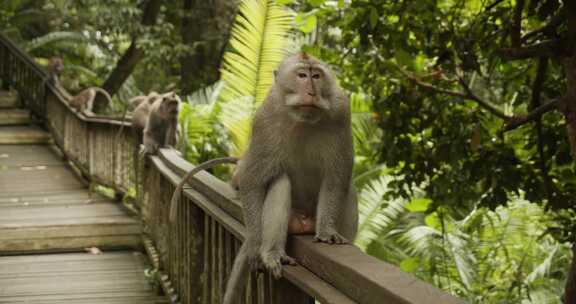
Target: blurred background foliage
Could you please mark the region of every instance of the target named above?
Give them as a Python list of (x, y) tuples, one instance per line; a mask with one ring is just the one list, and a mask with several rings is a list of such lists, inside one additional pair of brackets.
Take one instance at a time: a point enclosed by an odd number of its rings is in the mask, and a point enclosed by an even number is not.
[[(503, 48), (534, 45), (568, 35), (565, 15), (565, 3), (559, 0), (393, 0), (251, 0), (163, 1), (156, 23), (148, 27), (140, 24), (146, 0), (3, 0), (0, 6), (0, 25), (3, 32), (15, 40), (43, 65), (52, 55), (65, 58), (64, 86), (74, 93), (87, 86), (100, 85), (109, 75), (135, 38), (144, 56), (116, 94), (116, 109), (130, 97), (151, 91), (177, 90), (185, 101), (180, 117), (184, 140), (181, 148), (189, 162), (200, 162), (223, 155), (240, 155), (247, 143), (251, 116), (273, 82), (272, 71), (285, 54), (302, 48), (329, 63), (337, 73), (340, 83), (350, 94), (356, 155), (354, 181), (360, 193), (360, 231), (356, 242), (363, 250), (473, 303), (561, 303), (572, 257), (569, 243), (574, 242), (576, 186), (576, 168), (572, 159), (563, 114), (552, 111), (517, 129), (506, 131), (511, 118), (527, 113), (546, 102), (563, 95), (569, 85), (559, 56), (513, 58), (503, 55)], [(230, 170), (218, 167), (214, 173), (225, 178)]]

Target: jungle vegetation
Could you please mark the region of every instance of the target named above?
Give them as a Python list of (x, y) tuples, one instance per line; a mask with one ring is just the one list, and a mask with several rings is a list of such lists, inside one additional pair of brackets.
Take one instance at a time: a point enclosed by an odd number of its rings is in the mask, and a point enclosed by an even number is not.
[[(116, 97), (111, 113), (120, 113), (129, 97), (155, 91), (177, 90), (185, 101), (180, 120), (186, 137), (182, 149), (188, 161), (199, 162), (223, 155), (240, 155), (247, 144), (251, 117), (273, 82), (273, 70), (286, 53), (304, 50), (328, 62), (338, 74), (339, 82), (350, 94), (356, 155), (354, 174), (360, 200), (360, 229), (356, 244), (369, 253), (472, 303), (563, 303), (574, 303), (576, 291), (567, 281), (570, 275), (576, 216), (576, 6), (574, 1), (548, 0), (218, 0), (210, 1), (112, 0), (3, 0), (0, 6), (0, 29), (44, 66), (52, 55), (62, 57), (66, 65), (62, 82), (69, 91), (76, 92), (87, 86), (102, 86)], [(226, 177), (227, 169), (219, 169), (215, 173)]]

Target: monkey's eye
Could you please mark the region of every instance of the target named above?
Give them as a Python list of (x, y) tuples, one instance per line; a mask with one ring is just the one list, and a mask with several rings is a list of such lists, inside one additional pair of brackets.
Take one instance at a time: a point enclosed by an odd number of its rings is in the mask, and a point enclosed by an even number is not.
[(307, 76), (307, 74), (305, 73), (298, 73), (298, 77), (301, 78), (306, 78)]
[(320, 74), (315, 74), (311, 77), (314, 79), (320, 79)]

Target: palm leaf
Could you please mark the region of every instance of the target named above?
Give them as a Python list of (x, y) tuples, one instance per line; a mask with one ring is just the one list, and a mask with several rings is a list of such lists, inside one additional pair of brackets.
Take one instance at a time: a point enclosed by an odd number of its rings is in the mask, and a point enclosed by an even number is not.
[(233, 101), (233, 105), (223, 106), (221, 117), (224, 126), (229, 130), (233, 144), (232, 155), (239, 155), (247, 145), (253, 112), (253, 104), (259, 104), (264, 100), (273, 82), (273, 71), (285, 56), (285, 50), (289, 40), (289, 33), (292, 28), (294, 16), (287, 8), (278, 5), (272, 0), (243, 0), (234, 24), (230, 41), (232, 49), (225, 53), (223, 65), (221, 71), (222, 79), (225, 84), (221, 96), (221, 100), (226, 103)]
[(79, 33), (73, 32), (59, 32), (52, 32), (40, 37), (34, 39), (24, 45), (25, 52), (31, 52), (46, 45), (61, 42), (87, 43), (88, 39), (83, 35)]
[(244, 0), (240, 5), (239, 13), (234, 24), (230, 41), (232, 49), (224, 55), (224, 63), (222, 69), (222, 79), (227, 84), (222, 97), (226, 100), (231, 100), (242, 97), (249, 96), (253, 97), (256, 103), (263, 102), (273, 81), (273, 71), (281, 60), (285, 57), (285, 50), (288, 40), (287, 38), (292, 27), (294, 16), (288, 9), (278, 5), (272, 0)]
[(384, 195), (389, 191), (388, 184), (391, 179), (389, 176), (382, 176), (372, 180), (362, 189), (359, 196), (360, 200), (359, 205), (359, 221), (358, 236), (355, 243), (364, 251), (368, 245), (386, 231), (402, 214), (405, 210), (406, 201), (402, 199), (395, 199), (388, 202), (384, 201)]

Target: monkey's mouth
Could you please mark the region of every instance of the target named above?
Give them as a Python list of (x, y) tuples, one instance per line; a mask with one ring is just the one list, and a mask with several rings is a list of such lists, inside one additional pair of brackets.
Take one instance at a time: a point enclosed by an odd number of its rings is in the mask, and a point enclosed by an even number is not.
[(315, 109), (319, 109), (319, 107), (315, 105), (311, 104), (307, 104), (303, 105), (298, 105), (296, 108), (306, 111), (310, 111)]

